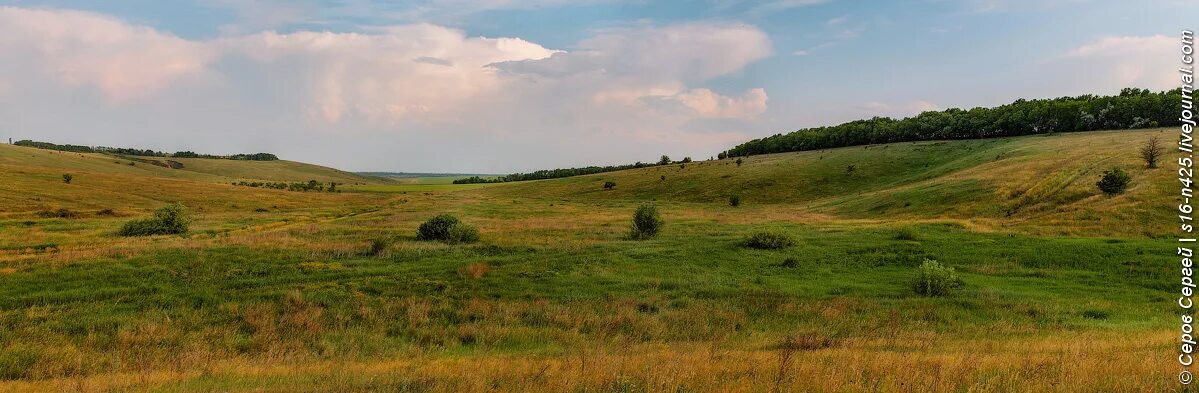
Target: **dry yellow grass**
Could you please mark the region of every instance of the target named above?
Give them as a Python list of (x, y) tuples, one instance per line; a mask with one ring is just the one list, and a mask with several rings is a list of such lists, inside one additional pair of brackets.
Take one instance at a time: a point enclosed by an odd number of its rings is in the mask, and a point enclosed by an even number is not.
[(778, 349), (778, 341), (735, 342), (717, 341), (686, 344), (643, 344), (609, 347), (565, 348), (561, 354), (537, 355), (479, 354), (452, 357), (415, 354), (403, 358), (372, 361), (294, 361), (287, 359), (192, 359), (196, 364), (172, 371), (154, 367), (142, 372), (55, 379), (36, 382), (0, 382), (0, 390), (25, 391), (76, 391), (85, 392), (122, 390), (191, 391), (251, 390), (276, 392), (325, 390), (346, 391), (498, 392), (633, 391), (656, 392), (699, 391), (742, 392), (802, 391), (807, 392), (935, 392), (958, 391), (983, 392), (1155, 392), (1173, 389), (1176, 369), (1160, 355), (1171, 347), (1172, 335), (1167, 332), (1080, 333), (1064, 337), (1042, 338), (981, 337), (970, 339), (948, 339), (932, 335), (909, 335), (858, 341), (849, 339), (824, 349)]

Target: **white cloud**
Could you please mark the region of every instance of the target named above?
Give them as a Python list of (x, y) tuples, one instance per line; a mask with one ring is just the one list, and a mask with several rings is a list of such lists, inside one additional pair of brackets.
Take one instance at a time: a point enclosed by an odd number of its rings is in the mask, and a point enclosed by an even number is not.
[(1176, 82), (1175, 64), (1178, 60), (1177, 47), (1177, 39), (1161, 35), (1151, 36), (1118, 36), (1106, 37), (1084, 45), (1070, 49), (1061, 55), (1043, 62), (1046, 66), (1061, 69), (1069, 68), (1074, 77), (1084, 77), (1092, 82), (1093, 90), (1111, 91), (1126, 87), (1138, 87), (1159, 90), (1171, 89)]
[(744, 126), (766, 111), (767, 93), (759, 87), (726, 97), (701, 85), (707, 80), (736, 73), (772, 53), (770, 38), (753, 26), (725, 23), (698, 23), (606, 29), (562, 51), (517, 38), (472, 37), (459, 30), (428, 24), (390, 26), (359, 33), (311, 32), (235, 34), (209, 40), (189, 40), (98, 14), (72, 11), (0, 8), (0, 52), (15, 55), (0, 64), (0, 79), (14, 82), (7, 90), (27, 92), (19, 97), (0, 95), (0, 106), (12, 115), (10, 129), (40, 134), (19, 136), (63, 142), (219, 152), (263, 151), (356, 169), (502, 171), (651, 159), (659, 154), (708, 154), (746, 138)]
[(51, 77), (68, 86), (86, 86), (95, 88), (114, 101), (123, 101), (146, 96), (177, 80), (201, 73), (214, 54), (205, 45), (189, 41), (148, 28), (129, 25), (121, 21), (85, 12), (26, 9), (2, 7), (0, 11), (0, 52), (5, 53), (6, 60), (43, 65), (28, 71)]

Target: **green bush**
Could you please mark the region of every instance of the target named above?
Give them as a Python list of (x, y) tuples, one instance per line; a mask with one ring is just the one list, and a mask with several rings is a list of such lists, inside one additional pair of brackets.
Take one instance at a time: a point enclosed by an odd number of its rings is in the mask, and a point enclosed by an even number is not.
[(56, 210), (51, 210), (41, 211), (37, 213), (38, 216), (44, 218), (64, 218), (69, 219), (78, 217), (78, 213), (68, 209), (64, 208), (60, 208)]
[(774, 231), (760, 231), (752, 234), (746, 239), (746, 246), (751, 248), (760, 249), (781, 249), (789, 247), (795, 244), (795, 239), (786, 233)]
[(429, 219), (418, 227), (417, 236), (418, 239), (427, 241), (434, 240), (444, 240), (448, 238), (450, 229), (459, 223), (458, 219), (452, 215), (446, 214), (442, 214)]
[(933, 260), (925, 259), (918, 269), (918, 276), (914, 283), (914, 289), (917, 294), (928, 296), (946, 296), (953, 290), (962, 287), (964, 283), (961, 278), (956, 275), (954, 268), (945, 266)]
[(130, 221), (124, 224), (117, 233), (122, 236), (139, 236), (181, 234), (187, 233), (190, 220), (187, 215), (186, 207), (179, 203), (173, 203), (156, 210), (151, 218)]
[(370, 248), (367, 255), (375, 256), (379, 256), (390, 247), (393, 242), (391, 238), (384, 237), (380, 238), (371, 239), (370, 244)]
[(462, 223), (454, 216), (447, 214), (443, 214), (434, 217), (421, 224), (417, 233), (417, 239), (426, 241), (437, 240), (452, 244), (461, 243), (470, 243), (479, 240), (479, 233), (477, 229), (469, 225)]
[(740, 195), (733, 195), (729, 197), (729, 205), (733, 207), (737, 207), (741, 204), (741, 199)]
[(70, 174), (64, 174), (63, 173), (62, 178), (65, 184), (70, 184), (73, 179), (73, 176)]
[(656, 236), (661, 230), (664, 224), (656, 207), (649, 205), (642, 205), (635, 211), (630, 230), (629, 238), (636, 239), (647, 239)]
[(1121, 193), (1126, 189), (1131, 180), (1131, 176), (1118, 168), (1114, 168), (1104, 172), (1100, 180), (1096, 184), (1101, 191), (1108, 195), (1113, 195)]
[(478, 241), (480, 236), (478, 230), (474, 227), (460, 222), (459, 224), (452, 227), (450, 229), (445, 240), (448, 244), (471, 243)]
[(607, 190), (613, 189), (616, 185), (616, 183), (612, 181), (606, 181), (603, 186), (604, 189)]

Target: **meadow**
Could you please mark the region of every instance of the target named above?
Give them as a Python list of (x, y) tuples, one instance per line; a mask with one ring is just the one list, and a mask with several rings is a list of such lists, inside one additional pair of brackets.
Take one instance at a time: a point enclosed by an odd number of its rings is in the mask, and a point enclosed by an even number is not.
[[(367, 177), (302, 163), (190, 159), (178, 170), (106, 157), (0, 145), (0, 391), (512, 391), (649, 392), (709, 391), (918, 392), (1168, 391), (1175, 388), (1173, 281), (1173, 171), (1145, 168), (1135, 150), (1153, 135), (1167, 140), (1165, 128), (875, 145), (698, 162), (540, 181), (464, 185)], [(179, 200), (195, 219), (186, 235), (116, 237), (121, 224)], [(416, 240), (416, 229), (424, 220), (446, 212), (480, 229), (480, 242), (454, 245)], [(956, 268), (965, 285), (946, 297), (923, 297), (912, 290), (917, 268), (928, 259)], [(628, 240), (632, 211), (648, 203), (660, 209), (666, 228), (651, 240)], [(343, 192), (302, 192), (233, 186), (241, 180), (304, 181), (311, 179), (344, 183)], [(1106, 196), (1094, 187), (1100, 173), (1115, 166), (1130, 172), (1134, 181), (1122, 195)], [(767, 251), (744, 246), (748, 236), (766, 229), (795, 239), (791, 247)]]

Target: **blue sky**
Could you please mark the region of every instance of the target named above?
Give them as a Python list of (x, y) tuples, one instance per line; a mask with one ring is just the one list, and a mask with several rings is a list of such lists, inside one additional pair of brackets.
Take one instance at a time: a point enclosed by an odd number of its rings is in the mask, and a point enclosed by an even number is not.
[(437, 171), (498, 173), (556, 167), (651, 161), (659, 154), (705, 158), (742, 141), (794, 129), (878, 115), (900, 117), (934, 109), (997, 105), (1017, 99), (1093, 93), (1113, 94), (1123, 87), (1172, 88), (1178, 30), (1191, 27), (1199, 3), (1187, 1), (971, 0), (847, 1), (843, 0), (703, 1), (428, 0), (407, 2), (337, 1), (0, 1), (0, 50), (19, 60), (0, 65), (0, 135), (80, 144), (129, 146), (224, 153), (268, 150), (290, 159), (326, 164), (352, 170)]

